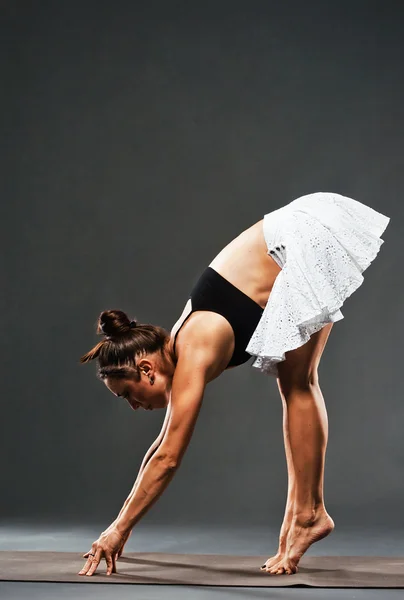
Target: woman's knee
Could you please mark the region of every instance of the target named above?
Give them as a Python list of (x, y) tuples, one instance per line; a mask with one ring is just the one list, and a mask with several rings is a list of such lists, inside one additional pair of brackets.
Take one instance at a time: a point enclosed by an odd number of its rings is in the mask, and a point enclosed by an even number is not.
[(296, 370), (291, 373), (286, 372), (282, 372), (277, 378), (278, 387), (281, 394), (286, 398), (293, 394), (301, 392), (307, 392), (311, 390), (313, 386), (319, 386), (319, 379), (317, 367), (316, 367), (308, 371), (306, 370), (296, 371)]

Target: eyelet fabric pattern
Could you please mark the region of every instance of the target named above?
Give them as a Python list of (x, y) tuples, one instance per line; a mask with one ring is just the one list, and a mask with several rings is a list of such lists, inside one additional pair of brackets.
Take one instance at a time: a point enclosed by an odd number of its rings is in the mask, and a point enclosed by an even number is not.
[(329, 323), (338, 321), (344, 318), (340, 308), (344, 302), (364, 281), (363, 273), (375, 258), (384, 242), (380, 237), (388, 225), (390, 218), (360, 202), (336, 193), (319, 192), (303, 196), (278, 209), (264, 215), (263, 230), (268, 252), (282, 269), (276, 279), (261, 318), (245, 350), (255, 358), (251, 366), (269, 375), (278, 377), (277, 363), (285, 360), (285, 352), (298, 348), (307, 342), (311, 335)]

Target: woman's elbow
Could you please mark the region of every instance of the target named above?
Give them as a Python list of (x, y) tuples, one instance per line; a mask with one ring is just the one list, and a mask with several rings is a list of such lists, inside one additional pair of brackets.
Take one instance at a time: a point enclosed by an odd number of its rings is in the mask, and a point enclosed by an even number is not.
[(160, 447), (156, 452), (155, 458), (163, 467), (169, 471), (174, 470), (178, 467), (181, 461), (181, 458), (179, 454), (169, 450), (165, 449)]

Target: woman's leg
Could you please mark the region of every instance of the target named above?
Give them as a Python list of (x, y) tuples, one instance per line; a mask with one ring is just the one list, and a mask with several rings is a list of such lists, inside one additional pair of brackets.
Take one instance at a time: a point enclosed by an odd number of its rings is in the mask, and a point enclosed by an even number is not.
[[(284, 517), (280, 533), (278, 550), (276, 555), (266, 561), (266, 567), (268, 568), (279, 562), (280, 559), (282, 558), (286, 551), (286, 544), (289, 531), (292, 521), (294, 511), (295, 489), (295, 475), (289, 437), (288, 406), (285, 398), (280, 389), (279, 389), (282, 401), (283, 409), (283, 435), (286, 458), (288, 475), (288, 487), (286, 505)], [(277, 380), (278, 386), (279, 388), (279, 380)]]
[(299, 560), (310, 545), (329, 534), (335, 525), (325, 510), (323, 496), (324, 468), (325, 457), (328, 435), (328, 424), (326, 408), (318, 381), (318, 365), (333, 324), (331, 323), (312, 335), (306, 345), (286, 353), (286, 360), (278, 365), (278, 385), (284, 408), (284, 438), (289, 480), (288, 485), (288, 496), (284, 520), (281, 531), (278, 555), (268, 560), (264, 569), (272, 573), (296, 573)]

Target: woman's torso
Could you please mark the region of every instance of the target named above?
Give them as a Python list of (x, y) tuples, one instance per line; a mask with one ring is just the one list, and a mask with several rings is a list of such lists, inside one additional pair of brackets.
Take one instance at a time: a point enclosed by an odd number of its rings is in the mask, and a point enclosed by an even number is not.
[[(276, 278), (281, 269), (271, 256), (267, 252), (267, 247), (263, 232), (263, 221), (261, 220), (244, 231), (221, 250), (209, 265), (216, 272), (250, 298), (264, 310)], [(208, 328), (213, 342), (216, 336), (221, 336), (221, 342), (225, 341), (224, 335), (229, 343), (224, 345), (229, 349), (218, 357), (210, 379), (216, 378), (226, 367), (233, 353), (234, 345), (234, 333), (230, 324), (221, 316), (208, 311), (202, 313), (197, 310), (191, 313), (192, 309), (192, 303), (190, 298), (186, 304), (181, 315), (174, 325), (171, 331), (171, 345), (174, 346), (174, 339), (177, 358), (180, 352), (181, 341), (187, 340), (192, 342), (192, 337), (198, 334), (198, 328), (203, 324), (204, 329)]]

